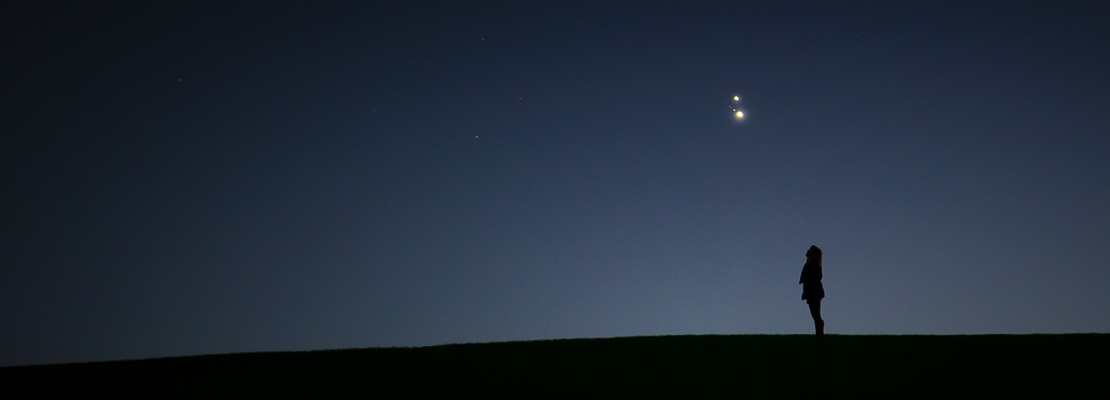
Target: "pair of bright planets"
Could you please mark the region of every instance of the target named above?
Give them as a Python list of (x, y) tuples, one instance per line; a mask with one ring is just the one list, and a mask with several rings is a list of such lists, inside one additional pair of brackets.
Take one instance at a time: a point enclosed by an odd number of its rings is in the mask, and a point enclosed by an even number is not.
[(745, 119), (745, 114), (739, 108), (740, 97), (738, 95), (734, 95), (732, 99), (732, 103), (729, 108), (734, 112), (735, 119)]

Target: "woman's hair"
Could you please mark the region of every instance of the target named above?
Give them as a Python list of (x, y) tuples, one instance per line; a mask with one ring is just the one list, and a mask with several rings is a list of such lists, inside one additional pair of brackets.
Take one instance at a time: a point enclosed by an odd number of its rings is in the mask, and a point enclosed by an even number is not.
[(816, 245), (811, 245), (806, 254), (808, 261), (813, 263), (820, 267), (822, 258), (822, 252)]

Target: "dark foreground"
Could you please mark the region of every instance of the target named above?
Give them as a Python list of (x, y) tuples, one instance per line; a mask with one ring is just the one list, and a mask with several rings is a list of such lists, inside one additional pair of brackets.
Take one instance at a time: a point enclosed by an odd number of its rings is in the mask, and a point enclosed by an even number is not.
[(1078, 397), (1086, 393), (1104, 394), (1109, 381), (1110, 334), (1074, 334), (1070, 335), (869, 336), (829, 335), (818, 345), (811, 336), (783, 335), (730, 335), (632, 337), (451, 345), (416, 348), (392, 348), (236, 354), (94, 363), (0, 368), (0, 390), (5, 398), (84, 396), (96, 393), (151, 397), (240, 395), (254, 397), (264, 396), (410, 398), (512, 397), (609, 398), (651, 397), (846, 398), (922, 398), (1027, 396)]

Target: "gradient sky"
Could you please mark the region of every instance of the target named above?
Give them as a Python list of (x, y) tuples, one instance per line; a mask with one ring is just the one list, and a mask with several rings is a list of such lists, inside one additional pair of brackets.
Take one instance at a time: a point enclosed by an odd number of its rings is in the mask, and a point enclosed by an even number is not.
[[(781, 334), (813, 332), (797, 279), (810, 244), (824, 249), (825, 318), (829, 334), (937, 334), (1110, 332), (1110, 159), (1110, 7), (1104, 2), (801, 2), (395, 2), (24, 2), (4, 7), (0, 179), (3, 187), (0, 264), (0, 366), (234, 352), (424, 345), (465, 342), (671, 334)], [(748, 118), (738, 122), (729, 109), (736, 94)]]

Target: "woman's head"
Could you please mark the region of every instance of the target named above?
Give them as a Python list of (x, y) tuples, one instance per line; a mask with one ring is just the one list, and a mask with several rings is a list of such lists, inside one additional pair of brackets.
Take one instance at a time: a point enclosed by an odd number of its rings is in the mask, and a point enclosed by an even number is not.
[(815, 245), (811, 245), (806, 254), (807, 259), (815, 262), (820, 265), (822, 255), (822, 251)]

